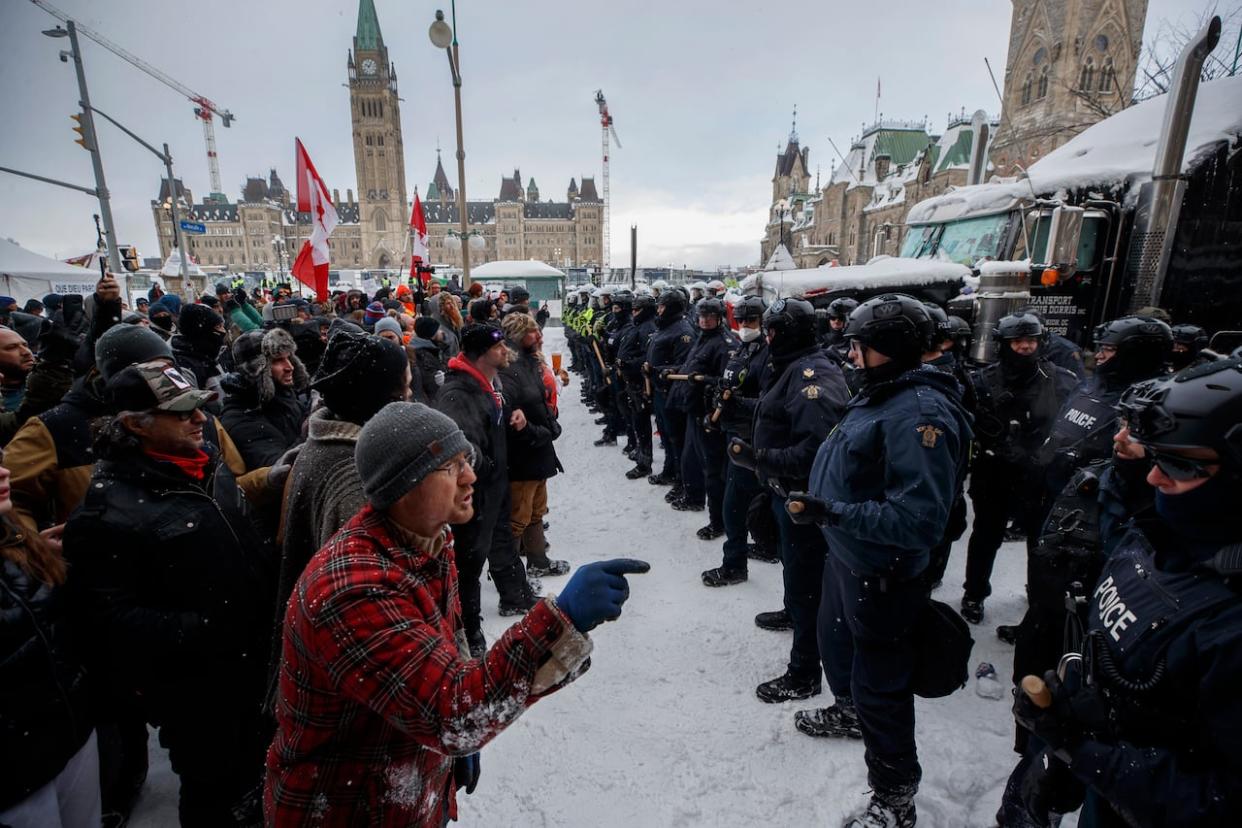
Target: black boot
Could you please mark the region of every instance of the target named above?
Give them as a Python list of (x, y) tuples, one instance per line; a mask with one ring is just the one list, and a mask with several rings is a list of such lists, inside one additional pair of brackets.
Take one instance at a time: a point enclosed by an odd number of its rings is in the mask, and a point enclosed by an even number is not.
[(672, 508), (677, 511), (683, 511), (700, 512), (704, 510), (706, 504), (700, 503), (693, 503), (680, 498), (671, 502)]
[(491, 574), (500, 596), (498, 612), (502, 616), (522, 615), (534, 607), (537, 601), (526, 575), (525, 568), (519, 560), (502, 570)]
[(744, 569), (733, 569), (722, 566), (717, 568), (711, 569), (703, 572), (701, 577), (704, 584), (709, 587), (720, 587), (745, 583), (748, 579), (748, 572)]
[(611, 446), (616, 445), (617, 440), (615, 434), (607, 431), (605, 431), (601, 438), (593, 442), (593, 445), (598, 446)]
[(747, 551), (747, 556), (749, 559), (767, 563), (780, 563), (780, 558), (779, 551), (775, 550), (766, 550), (757, 544), (748, 544)]
[(724, 528), (713, 524), (710, 524), (701, 528), (696, 532), (696, 536), (702, 540), (713, 540), (721, 536), (725, 533)]
[(756, 615), (754, 621), (759, 628), (772, 631), (787, 631), (793, 629), (792, 621), (787, 611), (783, 609), (779, 611), (769, 612), (763, 612)]
[(814, 737), (861, 739), (862, 735), (860, 722), (856, 708), (850, 699), (839, 699), (831, 706), (826, 708), (800, 711), (795, 714), (795, 726), (801, 732)]
[(635, 480), (649, 475), (651, 471), (650, 465), (642, 461), (642, 458), (638, 458), (636, 466), (625, 473), (625, 477), (630, 480)]
[(671, 503), (684, 497), (684, 490), (679, 482), (675, 482), (672, 489), (664, 495), (664, 499), (666, 503)]
[(756, 696), (765, 703), (778, 703), (794, 700), (800, 700), (819, 695), (822, 691), (822, 684), (819, 676), (807, 677), (798, 677), (788, 672), (772, 680), (760, 684), (756, 689)]
[(875, 790), (867, 807), (846, 820), (842, 828), (913, 828), (916, 824), (916, 811), (913, 801), (916, 786), (911, 785), (897, 792)]
[(483, 658), (486, 653), (487, 647), (486, 639), (481, 629), (477, 628), (466, 632), (469, 649), (471, 657), (475, 659)]
[(649, 484), (656, 486), (670, 485), (674, 485), (677, 479), (675, 475), (670, 473), (660, 472), (662, 473), (650, 475), (648, 479)]
[(984, 605), (982, 600), (977, 601), (967, 598), (963, 598), (960, 607), (960, 615), (968, 622), (975, 625), (982, 623), (984, 615)]

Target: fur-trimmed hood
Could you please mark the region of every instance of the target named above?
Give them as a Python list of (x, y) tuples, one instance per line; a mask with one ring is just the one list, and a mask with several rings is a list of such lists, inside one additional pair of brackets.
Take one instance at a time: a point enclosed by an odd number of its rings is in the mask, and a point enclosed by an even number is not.
[(270, 370), (272, 359), (282, 356), (288, 356), (294, 368), (293, 390), (299, 394), (309, 387), (309, 375), (305, 367), (296, 355), (296, 343), (292, 335), (282, 328), (277, 327), (264, 331), (253, 331), (243, 334), (233, 343), (232, 352), (236, 370), (222, 378), (221, 385), (227, 395), (234, 396), (252, 396), (256, 405), (263, 406), (275, 397), (276, 389)]

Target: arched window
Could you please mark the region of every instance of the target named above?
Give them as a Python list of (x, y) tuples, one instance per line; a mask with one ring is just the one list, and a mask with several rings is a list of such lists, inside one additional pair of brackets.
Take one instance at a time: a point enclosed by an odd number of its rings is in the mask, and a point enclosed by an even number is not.
[(382, 210), (377, 210), (373, 215), (373, 219), (376, 232), (382, 232), (386, 231), (386, 217)]
[(1094, 63), (1092, 58), (1088, 57), (1085, 62), (1081, 70), (1079, 86), (1080, 90), (1084, 92), (1089, 92), (1093, 90), (1095, 71)]
[(1042, 99), (1047, 96), (1049, 83), (1049, 71), (1047, 65), (1041, 70), (1038, 84), (1037, 99)]
[(1100, 73), (1099, 86), (1099, 91), (1108, 94), (1114, 93), (1115, 87), (1115, 70), (1111, 57), (1105, 59)]
[(1031, 101), (1033, 80), (1031, 74), (1028, 73), (1022, 86), (1021, 99), (1022, 105), (1028, 105)]

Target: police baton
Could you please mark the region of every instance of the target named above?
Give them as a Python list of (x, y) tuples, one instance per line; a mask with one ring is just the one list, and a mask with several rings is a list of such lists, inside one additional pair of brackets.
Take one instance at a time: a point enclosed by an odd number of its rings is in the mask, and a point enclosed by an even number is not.
[(721, 398), (722, 404), (717, 406), (710, 417), (710, 421), (713, 425), (717, 423), (722, 415), (723, 407), (723, 401), (729, 400), (731, 397), (731, 389), (724, 389), (721, 393)]
[(592, 339), (592, 348), (603, 372), (606, 385), (611, 386), (612, 382), (609, 370), (605, 363), (599, 348), (597, 340)]

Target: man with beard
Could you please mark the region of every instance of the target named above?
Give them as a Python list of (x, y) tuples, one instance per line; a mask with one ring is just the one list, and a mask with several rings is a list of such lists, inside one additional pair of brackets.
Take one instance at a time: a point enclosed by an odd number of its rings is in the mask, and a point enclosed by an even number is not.
[(25, 338), (11, 328), (0, 327), (0, 394), (5, 411), (18, 411), (25, 396), (25, 380), (35, 366), (36, 359)]
[(1010, 515), (1014, 515), (1031, 548), (1038, 536), (1043, 514), (1035, 456), (1050, 432), (1056, 415), (1077, 384), (1076, 376), (1040, 355), (1047, 331), (1035, 315), (1020, 312), (1002, 317), (994, 331), (998, 345), (997, 361), (976, 371), (972, 379), (978, 398), (976, 421), (977, 448), (971, 474), (970, 495), (974, 505), (974, 521), (967, 549), (966, 576), (960, 614), (970, 623), (979, 624), (983, 619), (985, 599), (991, 594), (990, 575)]
[(241, 451), (248, 468), (271, 465), (287, 450), (302, 441), (302, 426), (308, 413), (309, 401), (302, 396), (309, 383), (307, 371), (296, 355), (297, 348), (292, 336), (280, 327), (265, 332), (253, 331), (242, 335), (232, 345), (232, 356), (237, 370), (221, 379), (221, 387), (227, 395), (220, 417)]

